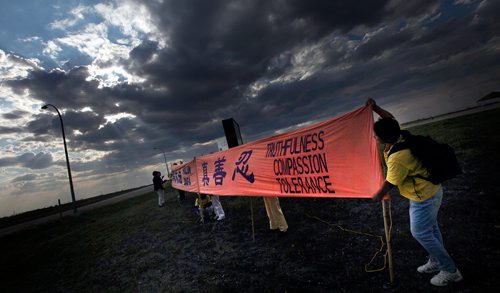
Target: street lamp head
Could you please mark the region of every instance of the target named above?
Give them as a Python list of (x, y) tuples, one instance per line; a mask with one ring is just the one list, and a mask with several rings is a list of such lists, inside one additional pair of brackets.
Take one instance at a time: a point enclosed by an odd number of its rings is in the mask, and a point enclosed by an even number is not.
[(40, 108), (42, 109), (47, 109), (48, 107), (48, 105), (45, 105)]

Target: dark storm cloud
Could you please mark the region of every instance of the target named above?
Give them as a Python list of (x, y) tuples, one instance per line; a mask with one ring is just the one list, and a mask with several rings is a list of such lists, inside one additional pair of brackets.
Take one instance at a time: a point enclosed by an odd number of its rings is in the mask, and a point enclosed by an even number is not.
[(27, 175), (23, 175), (15, 178), (10, 182), (19, 182), (32, 181), (36, 179), (37, 179), (37, 175), (33, 174), (25, 174)]
[(7, 134), (23, 132), (24, 129), (21, 127), (12, 127), (0, 126), (0, 134)]
[(49, 153), (42, 153), (42, 152), (37, 154), (32, 157), (28, 155), (23, 158), (22, 166), (32, 169), (43, 169), (48, 167), (52, 165), (53, 163), (52, 155)]
[(157, 50), (158, 48), (158, 44), (157, 42), (149, 41), (145, 41), (131, 51), (129, 55), (130, 59), (139, 64), (137, 65), (150, 61), (154, 54)]
[[(413, 1), (405, 3), (412, 9), (403, 9), (393, 1), (391, 6), (385, 1), (352, 2), (340, 1), (219, 1), (215, 2), (197, 1), (172, 1), (158, 7), (152, 7), (151, 11), (158, 16), (159, 23), (172, 42), (168, 48), (156, 51), (158, 61), (150, 63), (134, 62), (131, 68), (139, 75), (147, 77), (150, 83), (170, 89), (166, 99), (176, 115), (167, 118), (169, 123), (174, 123), (179, 117), (187, 117), (189, 125), (175, 134), (183, 139), (191, 134), (194, 125), (200, 125), (208, 119), (220, 120), (237, 114), (243, 123), (252, 123), (251, 118), (261, 117), (264, 106), (269, 103), (279, 105), (278, 109), (285, 113), (296, 111), (296, 106), (302, 103), (299, 96), (318, 99), (327, 91), (331, 92), (331, 86), (316, 83), (316, 93), (310, 97), (310, 91), (299, 82), (281, 87), (283, 91), (249, 103), (244, 97), (244, 93), (252, 83), (264, 77), (271, 78), (279, 75), (292, 66), (289, 59), (291, 50), (316, 42), (335, 32), (346, 32), (358, 25), (373, 26), (386, 20), (416, 16), (436, 9), (436, 1)], [(397, 33), (397, 39), (381, 40), (365, 47), (363, 52), (358, 53), (359, 58), (367, 58), (411, 36)], [(199, 133), (202, 139), (216, 134), (213, 127)], [(151, 56), (155, 46), (145, 45), (147, 53), (138, 56)], [(265, 120), (264, 124), (279, 128), (286, 125)], [(330, 56), (335, 58), (327, 61), (333, 64), (345, 56)], [(320, 77), (319, 79), (327, 82), (333, 78)], [(307, 111), (303, 111), (298, 117), (306, 116)], [(282, 64), (275, 65), (280, 57)]]
[(77, 110), (89, 106), (89, 104), (100, 109), (106, 110), (107, 102), (113, 103), (112, 98), (106, 101), (105, 91), (98, 89), (98, 81), (91, 80), (89, 81), (85, 80), (89, 77), (87, 67), (76, 67), (67, 72), (56, 70), (49, 72), (38, 70), (31, 72), (28, 78), (17, 80), (6, 81), (5, 84), (20, 93), (27, 88), (31, 90), (33, 96), (47, 103), (55, 104), (61, 110), (67, 108)]
[[(105, 120), (102, 116), (94, 112), (89, 111), (85, 112), (78, 112), (69, 110), (62, 113), (63, 120), (65, 131), (70, 136), (76, 129), (82, 133), (88, 133), (86, 132), (97, 130), (100, 125), (104, 124)], [(48, 133), (55, 136), (61, 135), (61, 126), (59, 117), (53, 109), (50, 107), (46, 110), (49, 112), (53, 112), (53, 114), (46, 113), (34, 116), (32, 120), (27, 123), (26, 130), (37, 135), (44, 135)]]
[[(500, 11), (498, 1), (487, 1), (467, 6), (454, 6), (452, 2), (424, 1), (302, 1), (295, 0), (269, 1), (198, 1), (151, 2), (146, 4), (167, 40), (168, 45), (163, 49), (157, 42), (145, 41), (130, 52), (129, 59), (121, 62), (133, 73), (147, 80), (142, 84), (125, 84), (110, 88), (100, 88), (98, 81), (90, 80), (87, 67), (76, 67), (69, 71), (35, 71), (27, 78), (5, 83), (20, 93), (28, 88), (33, 95), (64, 110), (64, 119), (71, 148), (113, 151), (102, 160), (113, 170), (126, 166), (135, 166), (146, 157), (152, 157), (152, 147), (161, 147), (170, 151), (223, 136), (221, 120), (232, 116), (239, 122), (244, 133), (252, 137), (313, 119), (324, 119), (360, 106), (368, 96), (401, 99), (410, 93), (441, 86), (453, 80), (465, 89), (489, 85), (499, 76), (500, 60), (495, 50), (500, 30), (496, 18)], [(56, 116), (45, 114), (36, 116), (26, 129), (35, 135), (29, 138), (44, 140), (47, 136), (60, 137), (60, 126)], [(104, 116), (122, 112), (130, 113), (136, 116), (105, 124)], [(309, 74), (306, 78), (278, 79), (297, 69)], [(440, 10), (444, 6), (463, 11), (460, 15)], [(263, 85), (253, 96), (249, 94), (256, 82)], [(94, 112), (76, 112), (85, 107), (91, 107)], [(72, 136), (72, 130), (79, 130), (83, 135)], [(466, 94), (454, 92), (458, 96)]]
[(2, 117), (5, 119), (10, 120), (14, 120), (22, 118), (25, 116), (27, 116), (29, 113), (25, 111), (20, 110), (16, 110), (11, 112), (2, 114)]
[(29, 153), (25, 153), (19, 156), (13, 157), (6, 157), (0, 158), (0, 167), (14, 166), (18, 166), (33, 169), (43, 169), (48, 167), (52, 165), (53, 163), (52, 155), (49, 153), (45, 153), (41, 152), (37, 154)]
[[(147, 133), (143, 133), (139, 134), (137, 130), (137, 122), (131, 119), (126, 118), (122, 118), (113, 123), (109, 123), (105, 125), (100, 129), (97, 128), (82, 135), (75, 137), (75, 147), (103, 150), (112, 150), (117, 149), (115, 145), (121, 142), (123, 142), (122, 146), (127, 144), (131, 145), (135, 145), (142, 135), (147, 135)], [(111, 143), (104, 144), (109, 141)]]

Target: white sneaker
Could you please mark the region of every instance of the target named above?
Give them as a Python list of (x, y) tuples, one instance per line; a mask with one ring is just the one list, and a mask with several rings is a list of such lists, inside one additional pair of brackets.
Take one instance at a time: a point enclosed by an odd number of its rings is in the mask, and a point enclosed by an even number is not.
[(225, 218), (225, 216), (221, 215), (222, 216), (217, 216), (216, 220), (219, 221), (226, 219)]
[(420, 273), (432, 273), (437, 272), (439, 271), (439, 267), (437, 262), (432, 262), (429, 258), (428, 262), (423, 265), (418, 267), (417, 270)]
[(448, 272), (444, 271), (441, 271), (430, 280), (430, 284), (437, 286), (445, 286), (453, 282), (457, 282), (462, 281), (463, 277), (459, 271), (458, 269), (453, 273)]

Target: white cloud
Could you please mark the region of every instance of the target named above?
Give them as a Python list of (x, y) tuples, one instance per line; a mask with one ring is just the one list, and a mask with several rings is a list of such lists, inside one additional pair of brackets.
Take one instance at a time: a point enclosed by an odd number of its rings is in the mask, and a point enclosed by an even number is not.
[(103, 67), (95, 64), (88, 65), (89, 76), (90, 74), (89, 80), (98, 80), (100, 83), (99, 87), (112, 87), (121, 83), (126, 82), (130, 84), (135, 83), (141, 83), (146, 80), (142, 77), (131, 74), (122, 66), (118, 65), (114, 65), (108, 66)]
[(30, 37), (19, 39), (20, 42), (24, 42), (26, 43), (39, 41), (43, 40), (38, 36), (33, 36), (31, 37)]
[(120, 113), (116, 114), (110, 115), (105, 115), (104, 117), (106, 120), (106, 124), (109, 123), (113, 123), (120, 119), (127, 118), (135, 118), (136, 116), (132, 114), (128, 113)]
[(79, 22), (85, 19), (84, 13), (85, 14), (87, 14), (92, 12), (92, 7), (85, 6), (81, 5), (80, 5), (75, 8), (74, 8), (70, 11), (71, 17), (69, 18), (64, 19), (60, 20), (57, 20), (50, 24), (50, 27), (54, 29), (58, 29), (65, 30), (74, 26)]
[(33, 58), (25, 58), (8, 53), (0, 49), (0, 81), (15, 79), (23, 78), (27, 77), (30, 72), (37, 69), (43, 69), (40, 65), (40, 60)]
[[(86, 6), (80, 5), (70, 11), (70, 17), (55, 21), (50, 25), (54, 29), (63, 29), (67, 35), (46, 42), (46, 46), (43, 52), (59, 64), (63, 64), (62, 60), (56, 60), (65, 46), (75, 48), (80, 52), (90, 57), (92, 61), (89, 66), (90, 80), (98, 80), (101, 87), (111, 87), (121, 83), (142, 83), (145, 79), (131, 74), (121, 64), (122, 60), (128, 59), (130, 51), (146, 39), (158, 42), (160, 48), (165, 47), (165, 38), (156, 26), (150, 13), (145, 5), (129, 1), (118, 1), (111, 3), (100, 3), (93, 6)], [(84, 23), (87, 15), (100, 16), (104, 21), (96, 23), (87, 23), (84, 27), (75, 25)], [(110, 35), (111, 27), (119, 29), (122, 35)]]
[(129, 73), (120, 63), (120, 61), (128, 58), (132, 46), (114, 43), (108, 38), (108, 28), (106, 24), (101, 23), (99, 24), (89, 24), (82, 31), (70, 34), (57, 40), (59, 43), (76, 48), (81, 52), (89, 56), (93, 59), (92, 63), (88, 66), (90, 77), (89, 79), (94, 79), (100, 81), (100, 87), (109, 87), (123, 82), (134, 83), (138, 83), (145, 80)]
[(130, 49), (126, 46), (115, 44), (110, 41), (108, 37), (108, 27), (103, 23), (98, 24), (90, 23), (83, 30), (75, 33), (69, 34), (67, 36), (57, 39), (58, 42), (65, 45), (76, 48), (81, 52), (89, 56), (94, 59), (94, 62), (103, 63), (122, 58), (127, 58)]
[[(94, 7), (97, 13), (101, 15), (105, 20), (107, 24), (119, 27), (122, 33), (131, 37), (135, 46), (139, 44), (142, 38), (141, 34), (145, 34), (149, 36), (150, 40), (158, 41), (160, 47), (165, 47), (166, 43), (165, 37), (163, 35), (156, 26), (151, 15), (145, 5), (129, 1), (120, 1), (119, 5), (107, 4), (98, 4)], [(123, 38), (119, 42), (124, 43)]]
[(56, 60), (59, 53), (60, 52), (62, 51), (62, 48), (53, 41), (51, 40), (50, 40), (46, 43), (46, 47), (42, 50), (43, 54), (48, 55), (54, 60)]

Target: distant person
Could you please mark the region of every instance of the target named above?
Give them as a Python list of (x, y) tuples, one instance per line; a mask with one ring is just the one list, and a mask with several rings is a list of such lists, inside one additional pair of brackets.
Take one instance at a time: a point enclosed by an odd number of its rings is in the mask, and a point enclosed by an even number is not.
[(443, 195), (443, 190), (441, 184), (436, 185), (420, 177), (420, 176), (428, 178), (429, 174), (420, 161), (414, 157), (409, 149), (400, 150), (388, 156), (391, 149), (395, 144), (404, 141), (399, 125), (392, 114), (378, 106), (373, 99), (368, 99), (366, 104), (372, 106), (374, 111), (381, 117), (374, 125), (374, 131), (377, 139), (380, 143), (385, 144), (384, 157), (387, 167), (386, 179), (379, 191), (371, 197), (375, 201), (380, 201), (393, 187), (397, 186), (401, 195), (409, 199), (410, 229), (413, 236), (424, 248), (428, 252), (429, 256), (427, 263), (417, 268), (418, 273), (432, 273), (439, 272), (430, 281), (433, 286), (445, 286), (453, 282), (461, 281), (463, 277), (445, 248), (437, 221), (437, 217)]
[(206, 219), (211, 219), (214, 215), (214, 210), (210, 196), (206, 194), (199, 194), (195, 201), (195, 210), (196, 212), (200, 217), (201, 222), (205, 222)]
[(164, 194), (164, 185), (163, 185), (166, 180), (163, 180), (163, 176), (161, 176), (161, 172), (157, 171), (153, 171), (152, 176), (153, 174), (153, 180), (154, 190), (155, 192), (158, 196), (158, 205), (159, 207), (163, 207), (165, 203)]

